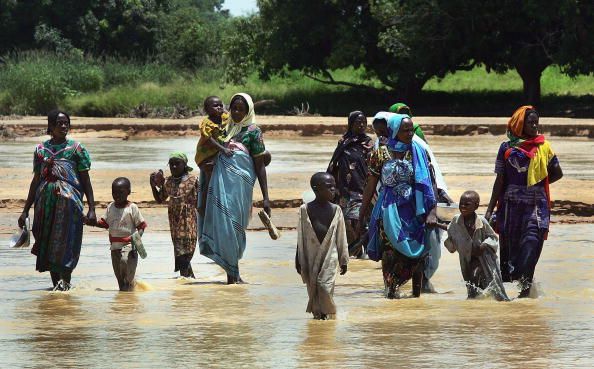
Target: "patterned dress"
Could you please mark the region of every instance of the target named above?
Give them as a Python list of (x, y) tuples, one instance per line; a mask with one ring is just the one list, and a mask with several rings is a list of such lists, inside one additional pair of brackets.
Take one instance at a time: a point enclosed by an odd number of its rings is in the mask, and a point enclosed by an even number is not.
[(242, 257), (246, 246), (246, 230), (250, 220), (252, 208), (253, 188), (257, 178), (255, 171), (253, 158), (262, 155), (266, 152), (261, 129), (253, 124), (243, 128), (230, 142), (228, 147), (234, 151), (233, 156), (217, 155), (215, 164), (211, 179), (207, 189), (208, 193), (204, 217), (199, 217), (200, 227), (200, 253), (217, 263), (230, 277), (239, 278), (239, 261)]
[[(164, 186), (166, 193), (169, 198), (168, 203), (168, 214), (171, 236), (174, 247), (174, 253), (175, 257), (188, 254), (192, 256), (196, 248), (197, 236), (197, 206), (198, 178), (193, 175), (186, 174), (179, 178), (168, 177)], [(176, 267), (175, 271), (179, 270), (176, 262)]]
[[(549, 228), (550, 212), (545, 185), (546, 179), (533, 186), (527, 186), (527, 178), (530, 159), (518, 149), (514, 148), (509, 151), (510, 147), (508, 142), (504, 142), (500, 147), (495, 164), (495, 173), (504, 175), (504, 191), (498, 202), (496, 217), (496, 229), (500, 236), (500, 265), (503, 281), (508, 282), (518, 280), (522, 282), (531, 282)], [(557, 157), (553, 156), (548, 165), (558, 163)]]
[(262, 133), (261, 128), (254, 124), (252, 125), (242, 128), (240, 132), (233, 137), (232, 141), (236, 144), (240, 144), (239, 148), (248, 153), (252, 157), (257, 157), (265, 153), (265, 146)]
[(34, 210), (33, 233), (35, 241), (31, 252), (37, 256), (36, 269), (40, 272), (48, 271), (61, 272), (74, 270), (78, 262), (82, 243), (83, 223), (83, 189), (80, 180), (79, 172), (89, 170), (91, 166), (91, 159), (86, 149), (78, 142), (68, 139), (62, 144), (54, 145), (48, 140), (38, 145), (35, 149), (33, 163), (34, 173), (40, 174), (40, 182), (36, 190)]
[(350, 246), (357, 239), (354, 229), (359, 219), (359, 215), (368, 171), (367, 162), (373, 143), (370, 137), (364, 134), (356, 136), (349, 132), (342, 137), (338, 144), (330, 161), (327, 171), (335, 177), (338, 193), (338, 203), (342, 210), (345, 218), (347, 230), (347, 238)]
[[(390, 151), (383, 145), (372, 152), (369, 164), (369, 173), (380, 178), (381, 187), (377, 201), (374, 207), (370, 224), (370, 243), (368, 247), (369, 255), (372, 260), (378, 260), (381, 256), (385, 290), (385, 294), (389, 298), (396, 297), (396, 291), (410, 279), (416, 271), (423, 267), (426, 255), (425, 238), (424, 216), (417, 215), (415, 196), (415, 175), (411, 151), (407, 151), (402, 159), (394, 158)], [(420, 250), (415, 257), (403, 253), (412, 250)], [(392, 212), (397, 216), (389, 216)], [(376, 244), (380, 247), (371, 246)]]

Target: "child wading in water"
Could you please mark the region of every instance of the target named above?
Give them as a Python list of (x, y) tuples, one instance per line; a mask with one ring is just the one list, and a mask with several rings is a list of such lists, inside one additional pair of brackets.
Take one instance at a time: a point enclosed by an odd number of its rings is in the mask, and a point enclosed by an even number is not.
[(117, 279), (120, 291), (133, 291), (135, 284), (135, 274), (138, 261), (138, 253), (132, 243), (132, 235), (137, 231), (141, 237), (146, 227), (146, 224), (136, 204), (128, 201), (128, 197), (131, 192), (131, 185), (129, 179), (124, 177), (119, 177), (114, 180), (112, 184), (112, 196), (114, 201), (109, 204), (106, 211), (105, 216), (98, 221), (97, 226), (109, 230), (109, 235), (112, 264), (115, 275)]
[(474, 298), (480, 295), (482, 291), (489, 292), (499, 301), (509, 301), (504, 288), (500, 270), (498, 266), (496, 253), (498, 248), (498, 240), (497, 236), (485, 218), (475, 213), (481, 201), (476, 191), (467, 191), (462, 194), (459, 203), (460, 214), (454, 217), (448, 227), (439, 223), (440, 228), (447, 230), (448, 237), (445, 241), (445, 247), (452, 253), (458, 251), (462, 275), (467, 284), (468, 298)]
[(187, 165), (188, 159), (184, 152), (177, 151), (170, 154), (169, 161), (171, 176), (164, 180), (162, 171), (151, 173), (150, 182), (154, 198), (158, 203), (162, 203), (168, 199), (168, 216), (171, 235), (174, 248), (175, 264), (175, 271), (180, 271), (181, 277), (195, 278), (190, 262), (195, 251), (197, 239), (197, 204), (198, 180), (196, 176), (189, 174), (193, 169)]
[(344, 275), (347, 271), (349, 257), (344, 218), (340, 207), (330, 202), (334, 199), (336, 190), (334, 176), (324, 172), (319, 172), (312, 176), (310, 183), (316, 197), (314, 201), (301, 206), (298, 228), (298, 235), (297, 250), (295, 260), (296, 268), (307, 288), (309, 299), (306, 311), (312, 313), (315, 319), (332, 319), (336, 313), (336, 307), (333, 299), (333, 295), (338, 266), (340, 266), (340, 274)]
[(200, 186), (204, 189), (201, 193), (201, 205), (198, 211), (203, 217), (206, 204), (207, 191), (214, 164), (214, 158), (218, 152), (222, 152), (228, 156), (233, 156), (233, 151), (225, 147), (225, 139), (226, 135), (225, 128), (228, 122), (229, 114), (224, 111), (223, 103), (219, 97), (215, 96), (210, 96), (205, 99), (204, 104), (204, 110), (208, 116), (201, 121), (200, 126), (200, 138), (196, 148), (195, 161), (198, 166), (205, 175), (205, 182)]

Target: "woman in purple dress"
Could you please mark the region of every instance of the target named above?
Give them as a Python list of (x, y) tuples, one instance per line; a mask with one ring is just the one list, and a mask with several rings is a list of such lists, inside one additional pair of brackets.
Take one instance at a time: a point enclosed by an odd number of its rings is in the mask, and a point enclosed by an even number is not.
[(490, 202), (485, 215), (490, 220), (496, 206), (495, 229), (499, 233), (501, 246), (500, 263), (503, 281), (507, 282), (518, 281), (521, 291), (519, 297), (529, 297), (535, 269), (548, 233), (550, 217), (550, 200), (549, 185), (559, 180), (563, 175), (559, 162), (548, 141), (539, 132), (539, 116), (533, 106), (521, 106), (509, 120), (507, 133), (509, 140), (501, 144), (496, 161), (495, 169), (496, 177)]

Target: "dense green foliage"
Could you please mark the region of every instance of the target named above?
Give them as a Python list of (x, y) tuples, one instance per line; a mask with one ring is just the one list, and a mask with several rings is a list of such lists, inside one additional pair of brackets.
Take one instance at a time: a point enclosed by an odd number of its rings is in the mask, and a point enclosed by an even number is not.
[[(214, 93), (229, 94), (240, 89), (249, 91), (259, 98), (277, 100), (274, 112), (286, 112), (303, 103), (315, 101), (312, 112), (327, 113), (342, 111), (337, 102), (378, 100), (378, 107), (388, 100), (403, 99), (418, 106), (430, 98), (442, 101), (443, 94), (472, 93), (498, 100), (498, 91), (513, 91), (516, 102), (540, 103), (541, 85), (545, 96), (592, 94), (591, 77), (569, 78), (594, 72), (594, 2), (575, 0), (502, 0), (484, 1), (460, 0), (258, 0), (260, 13), (242, 17), (232, 17), (222, 8), (223, 0), (0, 0), (0, 113), (42, 113), (59, 104), (85, 115), (146, 114), (167, 115), (170, 109), (184, 110), (184, 115), (196, 110), (202, 97)], [(319, 106), (323, 100), (333, 106), (325, 108)]]
[(262, 56), (265, 72), (282, 70), (286, 66), (292, 69), (321, 72), (331, 84), (336, 82), (328, 71), (337, 67), (363, 65), (371, 74), (404, 98), (414, 99), (429, 79), (482, 64), (499, 72), (516, 69), (522, 78), (525, 101), (538, 104), (540, 95), (539, 81), (542, 71), (549, 65), (558, 65), (569, 74), (594, 72), (594, 3), (580, 0), (501, 0), (485, 1), (463, 0), (282, 0), (259, 0), (262, 17), (271, 28), (263, 37), (267, 45)]

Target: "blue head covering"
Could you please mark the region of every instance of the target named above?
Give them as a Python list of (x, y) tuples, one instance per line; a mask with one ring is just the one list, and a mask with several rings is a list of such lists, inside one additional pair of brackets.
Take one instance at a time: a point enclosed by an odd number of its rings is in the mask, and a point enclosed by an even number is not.
[(390, 133), (388, 144), (388, 148), (393, 151), (404, 152), (410, 150), (412, 144), (406, 144), (400, 141), (398, 141), (397, 136), (403, 119), (411, 117), (403, 114), (394, 114), (388, 118), (388, 129)]
[[(386, 119), (388, 124), (389, 138), (387, 146), (389, 150), (400, 152), (411, 151), (411, 159), (414, 172), (414, 178), (412, 204), (412, 213), (407, 214), (399, 212), (400, 200), (392, 189), (387, 189), (383, 184), (378, 195), (378, 200), (372, 213), (369, 229), (368, 255), (373, 260), (379, 260), (381, 256), (381, 248), (379, 242), (378, 224), (381, 218), (384, 231), (393, 248), (403, 255), (409, 258), (418, 258), (424, 255), (427, 251), (424, 240), (424, 219), (430, 210), (435, 206), (436, 200), (432, 184), (427, 155), (423, 146), (413, 139), (411, 143), (406, 144), (398, 140), (397, 135), (404, 118), (411, 118), (407, 115), (381, 112), (376, 115), (374, 119)], [(412, 224), (416, 230), (411, 238), (410, 229), (404, 232), (404, 228), (410, 228)]]

